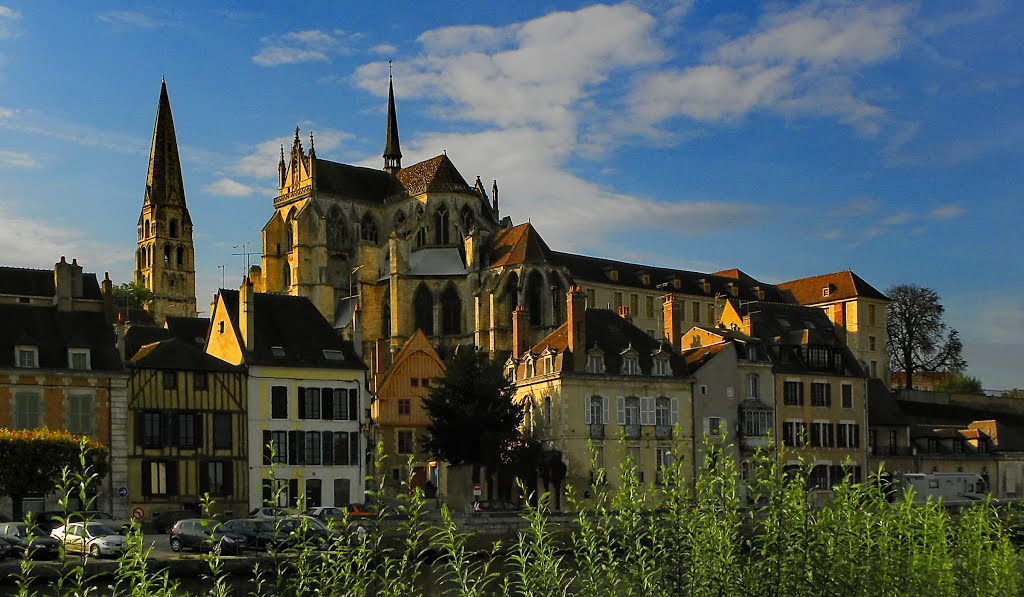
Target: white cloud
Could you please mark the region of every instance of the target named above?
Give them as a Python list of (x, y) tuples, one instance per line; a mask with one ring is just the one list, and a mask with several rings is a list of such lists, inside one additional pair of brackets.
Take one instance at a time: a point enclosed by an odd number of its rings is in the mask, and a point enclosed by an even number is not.
[(214, 182), (206, 185), (201, 189), (206, 193), (221, 196), (238, 197), (249, 196), (255, 192), (255, 188), (226, 177), (223, 177)]
[(6, 6), (0, 5), (0, 39), (13, 37), (17, 34), (12, 22), (21, 19), (21, 13)]
[(0, 107), (0, 127), (33, 135), (39, 135), (88, 147), (97, 147), (125, 154), (148, 154), (150, 140), (121, 134), (98, 128), (57, 119), (33, 109), (16, 109)]
[[(260, 179), (267, 179), (276, 175), (282, 149), (285, 153), (285, 160), (293, 144), (294, 136), (279, 136), (259, 143), (250, 150), (248, 154), (239, 159), (231, 170), (238, 175)], [(331, 129), (326, 129), (322, 131), (314, 131), (314, 137), (315, 147), (319, 157), (324, 157), (324, 152), (329, 152), (339, 147), (344, 140), (352, 136), (347, 132)], [(309, 151), (309, 138), (307, 136), (301, 139), (305, 151)]]
[(890, 227), (899, 226), (910, 222), (912, 218), (912, 214), (905, 212), (898, 213), (887, 216), (880, 221), (880, 224), (885, 227)]
[(698, 120), (720, 120), (744, 115), (759, 105), (770, 103), (789, 90), (786, 80), (791, 70), (786, 67), (774, 67), (765, 69), (750, 66), (734, 67), (723, 65), (704, 65), (681, 70), (661, 72), (644, 78), (638, 83), (631, 99), (632, 109), (651, 121), (657, 122), (679, 114), (685, 115)]
[(845, 202), (838, 207), (834, 212), (837, 215), (848, 217), (855, 217), (867, 215), (877, 210), (880, 206), (880, 201), (870, 197), (860, 196)]
[(160, 25), (158, 20), (142, 12), (136, 11), (118, 11), (108, 11), (97, 15), (97, 19), (103, 22), (116, 26), (122, 26), (140, 28), (154, 28)]
[(386, 43), (382, 43), (374, 46), (370, 48), (370, 52), (382, 55), (392, 55), (397, 54), (398, 50), (396, 46)]
[(336, 30), (329, 33), (319, 30), (302, 30), (274, 36), (269, 36), (261, 39), (262, 47), (252, 58), (253, 62), (261, 66), (275, 66), (307, 62), (318, 62), (327, 61), (332, 53), (340, 53), (349, 51), (346, 32)]
[(256, 64), (263, 66), (276, 66), (286, 64), (291, 64), (304, 62), (327, 61), (327, 56), (323, 51), (284, 46), (272, 45), (261, 49), (252, 59)]
[(121, 266), (130, 265), (132, 259), (131, 253), (125, 254), (122, 247), (93, 240), (89, 236), (89, 232), (59, 223), (55, 223), (49, 218), (45, 221), (31, 219), (14, 213), (5, 201), (0, 201), (0, 254), (4, 255), (4, 265), (19, 267), (49, 268), (64, 254), (70, 261), (73, 257), (89, 271), (102, 271), (111, 270), (111, 256), (120, 256), (117, 261)]
[(931, 217), (938, 219), (952, 219), (958, 217), (967, 211), (958, 205), (954, 204), (947, 204), (934, 209), (930, 213)]
[(6, 150), (0, 150), (0, 167), (31, 168), (39, 168), (42, 164), (32, 156), (25, 153)]

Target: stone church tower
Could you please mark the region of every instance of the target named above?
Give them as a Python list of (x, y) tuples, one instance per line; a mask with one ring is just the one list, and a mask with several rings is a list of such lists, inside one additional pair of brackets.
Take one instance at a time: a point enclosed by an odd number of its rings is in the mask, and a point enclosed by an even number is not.
[(143, 204), (138, 223), (138, 237), (136, 257), (135, 282), (153, 291), (153, 299), (150, 309), (157, 323), (161, 324), (167, 316), (196, 317), (195, 265), (191, 218), (187, 209), (173, 119), (165, 81), (162, 81), (154, 128)]

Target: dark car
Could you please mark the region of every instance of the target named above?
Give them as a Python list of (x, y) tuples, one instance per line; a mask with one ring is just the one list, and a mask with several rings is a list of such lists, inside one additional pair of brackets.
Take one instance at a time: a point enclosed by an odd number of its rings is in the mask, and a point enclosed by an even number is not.
[(12, 551), (10, 544), (4, 539), (0, 539), (0, 560), (10, 555)]
[(473, 506), (473, 511), (478, 513), (489, 512), (515, 512), (519, 510), (517, 506), (511, 502), (499, 500), (489, 500), (485, 501), (476, 501)]
[(155, 514), (152, 519), (152, 523), (157, 533), (168, 533), (175, 523), (181, 520), (192, 518), (196, 518), (200, 516), (199, 512), (192, 510), (171, 510), (162, 512)]
[(30, 557), (47, 558), (54, 558), (58, 556), (60, 548), (60, 542), (49, 535), (49, 530), (37, 525), (32, 525), (22, 522), (6, 522), (0, 524), (0, 538), (7, 542), (14, 553), (23, 553), (27, 550)]
[(269, 549), (279, 542), (280, 533), (275, 527), (275, 522), (270, 520), (248, 519), (233, 519), (223, 523), (216, 528), (216, 532), (238, 534), (245, 538), (244, 548), (258, 550)]
[(340, 531), (330, 530), (318, 519), (307, 516), (293, 516), (278, 521), (275, 528), (279, 538), (278, 546), (289, 549), (305, 545), (321, 550), (326, 548), (340, 536)]
[(245, 547), (246, 541), (246, 536), (237, 533), (222, 531), (218, 528), (219, 524), (216, 520), (195, 518), (181, 520), (174, 524), (169, 533), (169, 543), (172, 550), (178, 552), (188, 549), (199, 551), (212, 549), (218, 545), (222, 553), (239, 555)]

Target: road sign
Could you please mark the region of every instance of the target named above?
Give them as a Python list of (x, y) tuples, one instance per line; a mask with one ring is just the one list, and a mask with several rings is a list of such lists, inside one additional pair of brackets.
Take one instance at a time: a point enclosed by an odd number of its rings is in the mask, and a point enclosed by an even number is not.
[(474, 496), (480, 496), (481, 494), (481, 488), (480, 483), (474, 483)]
[(140, 507), (135, 507), (132, 512), (132, 517), (137, 520), (142, 520), (144, 517), (144, 510)]
[(118, 496), (122, 498), (127, 498), (129, 494), (128, 488), (124, 486), (119, 486), (116, 491)]

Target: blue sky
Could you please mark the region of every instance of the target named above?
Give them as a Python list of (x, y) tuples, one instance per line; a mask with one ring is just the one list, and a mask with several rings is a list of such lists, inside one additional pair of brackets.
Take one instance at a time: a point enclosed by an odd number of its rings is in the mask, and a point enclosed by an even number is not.
[(88, 271), (109, 271), (116, 282), (129, 280), (160, 77), (167, 76), (195, 233), (199, 303), (205, 305), (224, 276), (235, 287), (244, 271), (238, 244), (259, 252), (259, 231), (270, 215), (278, 148), (297, 127), (314, 131), (320, 158), (381, 166), (388, 59), (392, 60), (405, 165), (447, 152), (467, 179), (498, 180), (502, 211), (518, 222), (531, 220), (553, 248), (706, 272), (735, 267), (770, 283), (850, 268), (880, 289), (907, 281), (937, 289), (947, 305), (947, 318), (965, 341), (969, 370), (989, 388), (1024, 387), (1024, 306), (1020, 240), (1024, 152), (1024, 7), (1010, 0), (897, 3), (652, 1), (598, 5), (581, 2), (339, 3), (176, 3), (172, 9), (155, 5), (0, 0), (0, 236), (0, 263), (48, 268), (62, 255), (78, 258)]

